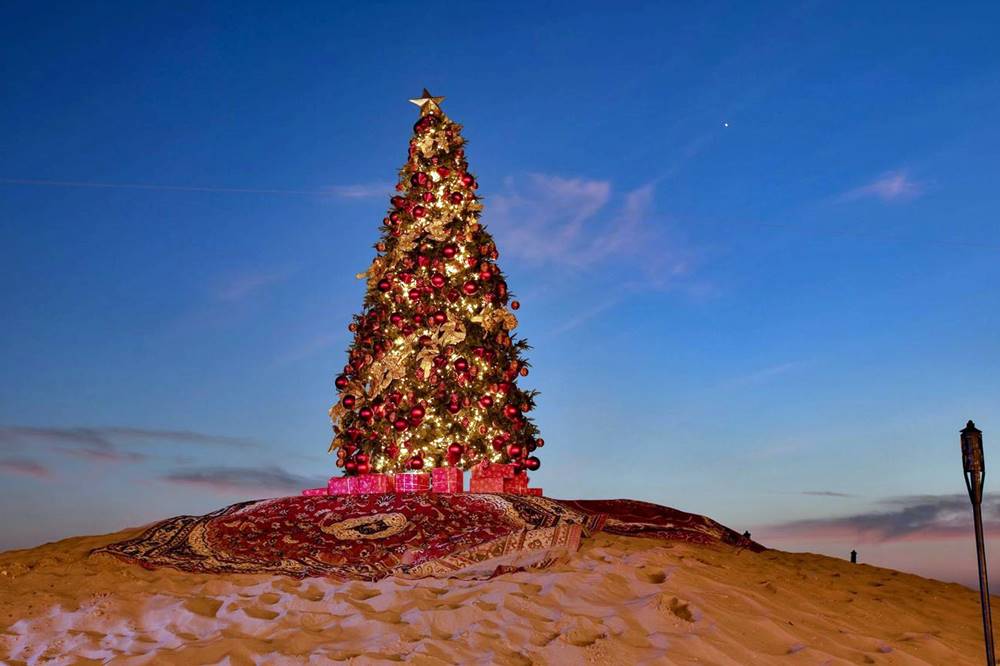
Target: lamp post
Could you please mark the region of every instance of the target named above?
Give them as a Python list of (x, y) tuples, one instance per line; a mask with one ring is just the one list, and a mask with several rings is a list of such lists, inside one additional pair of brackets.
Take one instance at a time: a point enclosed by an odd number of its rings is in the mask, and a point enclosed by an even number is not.
[(961, 433), (961, 443), (965, 481), (971, 502), (973, 506), (982, 612), (987, 662), (991, 666), (995, 665), (995, 660), (985, 550), (982, 522), (981, 505), (985, 472), (983, 449), (982, 432), (977, 428), (971, 419)]

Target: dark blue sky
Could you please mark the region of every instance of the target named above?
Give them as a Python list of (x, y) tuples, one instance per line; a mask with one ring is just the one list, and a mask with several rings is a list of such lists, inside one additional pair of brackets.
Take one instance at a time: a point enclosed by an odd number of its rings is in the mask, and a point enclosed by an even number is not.
[[(524, 385), (541, 390), (536, 419), (548, 443), (536, 479), (551, 496), (636, 497), (702, 513), (782, 547), (842, 552), (857, 544), (869, 560), (966, 581), (973, 558), (943, 558), (961, 482), (957, 430), (971, 417), (985, 428), (988, 445), (1000, 435), (1000, 227), (998, 223), (1000, 60), (995, 31), (1000, 15), (995, 3), (677, 3), (467, 3), (391, 3), (6, 5), (0, 23), (0, 314), (0, 473), (4, 548), (132, 524), (319, 483), (330, 474), (328, 408), (364, 286), (353, 275), (366, 268), (417, 111), (405, 101), (427, 86), (464, 130), (486, 208), (483, 219), (497, 238), (534, 370)], [(929, 506), (915, 526), (906, 507)]]

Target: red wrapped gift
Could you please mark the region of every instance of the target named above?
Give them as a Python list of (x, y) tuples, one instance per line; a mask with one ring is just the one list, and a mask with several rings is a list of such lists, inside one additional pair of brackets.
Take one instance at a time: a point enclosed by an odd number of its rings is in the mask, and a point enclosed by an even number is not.
[(504, 492), (514, 494), (528, 494), (528, 481), (527, 474), (522, 473), (511, 478), (503, 478), (503, 484)]
[(500, 478), (472, 478), (470, 481), (470, 493), (501, 493), (505, 492), (504, 487), (504, 479)]
[(362, 474), (356, 476), (350, 477), (349, 488), (350, 494), (376, 494), (393, 492), (394, 488), (394, 476), (386, 474)]
[(457, 467), (438, 467), (431, 470), (432, 487), (434, 492), (441, 493), (459, 493), (463, 492), (463, 479), (464, 475), (463, 470)]
[(484, 460), (472, 469), (472, 478), (510, 478), (515, 477), (514, 466), (509, 464), (501, 464), (491, 463)]
[(320, 488), (304, 489), (301, 494), (304, 496), (324, 496), (328, 494), (328, 488), (324, 487), (325, 488)]
[(328, 482), (327, 490), (327, 494), (332, 495), (344, 495), (349, 494), (349, 481), (350, 477), (343, 476), (339, 477), (331, 477)]
[(431, 474), (424, 472), (404, 472), (396, 475), (396, 484), (395, 488), (397, 493), (420, 492), (426, 492), (430, 491), (431, 483)]
[(543, 496), (543, 488), (527, 488), (527, 494), (531, 496), (539, 496), (539, 497)]

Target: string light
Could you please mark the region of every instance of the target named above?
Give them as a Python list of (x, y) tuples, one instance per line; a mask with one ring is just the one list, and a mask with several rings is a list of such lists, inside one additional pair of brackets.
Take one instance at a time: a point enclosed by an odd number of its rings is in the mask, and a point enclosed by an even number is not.
[(525, 414), (533, 408), (536, 393), (517, 387), (518, 377), (527, 371), (520, 354), (527, 346), (511, 334), (518, 321), (506, 304), (512, 299), (498, 264), (495, 242), (478, 220), (482, 207), (475, 192), (477, 186), (465, 159), (461, 127), (440, 111), (440, 100), (426, 95), (416, 101), (422, 110), (410, 143), (410, 158), (402, 170), (371, 268), (360, 276), (368, 279), (364, 311), (350, 324), (356, 338), (348, 352), (349, 362), (337, 382), (340, 398), (330, 410), (335, 436), (331, 446), (347, 473), (402, 471), (411, 466), (452, 464), (467, 468), (481, 460), (509, 462), (526, 469), (537, 469), (537, 428)]

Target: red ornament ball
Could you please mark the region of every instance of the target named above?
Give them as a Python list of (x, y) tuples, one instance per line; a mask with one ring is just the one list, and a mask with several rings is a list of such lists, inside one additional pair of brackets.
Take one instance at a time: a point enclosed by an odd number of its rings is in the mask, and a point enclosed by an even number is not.
[(356, 399), (354, 395), (348, 394), (342, 397), (342, 402), (343, 406), (347, 409), (353, 409), (356, 403)]
[(517, 458), (521, 456), (523, 452), (522, 447), (517, 444), (510, 444), (507, 448), (507, 454), (512, 458)]
[(449, 196), (449, 200), (451, 204), (457, 205), (461, 203), (463, 199), (462, 193), (457, 192), (452, 192)]
[(422, 206), (418, 205), (413, 208), (412, 214), (416, 217), (420, 218), (424, 217), (428, 211)]
[(468, 361), (464, 358), (458, 358), (454, 363), (455, 369), (459, 372), (465, 372), (469, 367)]
[(464, 186), (470, 187), (475, 183), (474, 177), (467, 173), (462, 175), (461, 180)]
[(442, 252), (443, 256), (449, 259), (454, 257), (457, 253), (458, 250), (456, 246), (452, 244), (448, 244), (443, 247)]
[(422, 419), (425, 415), (425, 409), (423, 405), (417, 405), (411, 408), (410, 412), (410, 416), (414, 419)]
[(478, 289), (478, 285), (474, 282), (470, 280), (466, 282), (463, 286), (463, 290), (467, 295), (471, 295), (475, 294)]
[(389, 291), (391, 288), (391, 284), (389, 280), (383, 278), (377, 283), (377, 287), (380, 291), (385, 292)]
[(374, 413), (369, 407), (364, 407), (359, 410), (359, 415), (362, 419), (366, 420), (370, 420), (374, 417)]
[(419, 470), (423, 468), (424, 462), (422, 458), (418, 456), (414, 456), (414, 457), (410, 459), (408, 465), (411, 470)]
[(531, 456), (526, 459), (525, 464), (527, 468), (532, 471), (535, 471), (539, 469), (541, 465), (541, 462), (539, 458), (535, 456)]
[(464, 450), (463, 446), (457, 443), (451, 443), (448, 448), (448, 455), (453, 458), (459, 458), (462, 454)]
[(543, 438), (537, 438), (535, 441), (536, 446), (540, 448), (544, 446), (545, 442)]
[(348, 386), (349, 382), (348, 378), (344, 375), (339, 375), (335, 380), (335, 385), (337, 389), (342, 390)]
[(519, 411), (517, 407), (511, 404), (507, 404), (504, 408), (504, 415), (508, 418), (512, 419), (518, 417)]
[(439, 289), (445, 286), (446, 282), (446, 279), (444, 275), (440, 273), (436, 273), (431, 276), (431, 283), (434, 287)]
[(510, 307), (514, 310), (518, 310), (520, 307), (520, 302), (515, 300), (510, 303)]
[(479, 404), (484, 408), (489, 408), (493, 403), (493, 398), (488, 395), (483, 395), (479, 400)]
[(357, 472), (357, 468), (358, 466), (356, 462), (352, 460), (348, 460), (344, 465), (344, 469), (350, 474)]
[(405, 419), (401, 418), (397, 418), (393, 423), (393, 427), (398, 431), (402, 431), (406, 430), (409, 424)]

